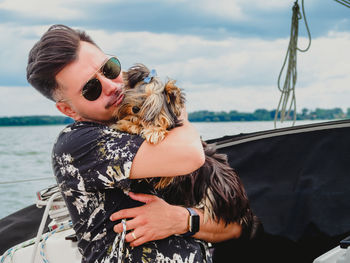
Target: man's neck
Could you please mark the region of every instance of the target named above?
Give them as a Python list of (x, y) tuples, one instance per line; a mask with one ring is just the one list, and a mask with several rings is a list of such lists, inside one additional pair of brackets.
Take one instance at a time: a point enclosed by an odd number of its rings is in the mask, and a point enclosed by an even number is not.
[(113, 118), (110, 120), (100, 120), (88, 119), (82, 118), (78, 120), (74, 120), (77, 122), (89, 122), (96, 123), (108, 126), (110, 126), (116, 123), (118, 121), (114, 118)]

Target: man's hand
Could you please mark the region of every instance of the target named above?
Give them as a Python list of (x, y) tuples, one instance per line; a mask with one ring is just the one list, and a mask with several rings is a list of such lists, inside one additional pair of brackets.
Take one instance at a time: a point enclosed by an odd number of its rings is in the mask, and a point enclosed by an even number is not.
[[(126, 218), (129, 219), (126, 223), (126, 230), (133, 230), (126, 235), (126, 241), (130, 243), (131, 246), (137, 246), (150, 241), (163, 239), (174, 234), (181, 234), (188, 231), (188, 220), (186, 220), (189, 215), (188, 211), (183, 207), (170, 205), (162, 199), (153, 195), (131, 193), (130, 191), (129, 196), (133, 199), (145, 203), (145, 205), (139, 207), (121, 210), (111, 215), (110, 220), (114, 221)], [(121, 233), (123, 229), (121, 222), (114, 227), (114, 232)]]
[[(179, 206), (170, 205), (164, 200), (153, 195), (142, 194), (138, 194), (130, 192), (129, 195), (132, 199), (145, 203), (145, 205), (139, 207), (121, 210), (111, 215), (111, 220), (114, 221), (126, 218), (130, 219), (126, 222), (126, 230), (133, 230), (126, 235), (126, 241), (130, 243), (131, 246), (137, 246), (150, 241), (163, 239), (175, 234), (182, 234), (188, 232), (188, 220), (189, 214), (186, 208)], [(204, 223), (203, 216), (203, 211), (199, 209), (195, 209), (200, 216), (200, 231), (196, 233), (193, 237), (199, 239), (209, 242), (220, 242), (234, 238), (239, 238), (242, 232), (242, 227), (237, 223), (231, 223), (227, 225), (223, 221), (217, 222), (210, 220)], [(123, 227), (121, 222), (114, 227), (114, 231), (121, 234)]]

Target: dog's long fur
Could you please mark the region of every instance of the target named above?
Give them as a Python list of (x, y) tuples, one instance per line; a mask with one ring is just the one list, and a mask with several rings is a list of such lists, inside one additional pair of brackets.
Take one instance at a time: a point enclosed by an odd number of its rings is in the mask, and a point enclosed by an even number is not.
[[(204, 206), (205, 220), (209, 218), (218, 221), (222, 221), (226, 223), (238, 222), (243, 226), (244, 232), (249, 238), (253, 237), (258, 224), (258, 220), (251, 210), (246, 192), (240, 179), (228, 163), (226, 155), (217, 153), (214, 145), (209, 145), (202, 141), (205, 154), (205, 163), (202, 167), (191, 174), (185, 176), (157, 178), (153, 180), (154, 186), (168, 203), (194, 207)], [(155, 144), (162, 140), (170, 129), (181, 125), (179, 118), (185, 103), (184, 93), (175, 85), (175, 80), (168, 81), (165, 85), (156, 77), (152, 77), (148, 84), (144, 80), (150, 73), (147, 67), (141, 64), (136, 64), (123, 74), (125, 87), (124, 92), (124, 100), (115, 114), (118, 121), (113, 127), (122, 131), (143, 136), (149, 142)]]

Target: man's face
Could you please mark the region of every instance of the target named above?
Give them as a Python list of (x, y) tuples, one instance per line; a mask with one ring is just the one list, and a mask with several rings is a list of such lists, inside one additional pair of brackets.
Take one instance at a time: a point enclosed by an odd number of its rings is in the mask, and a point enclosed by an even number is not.
[[(81, 41), (78, 51), (78, 58), (74, 61), (62, 69), (56, 76), (56, 80), (61, 88), (62, 101), (56, 103), (57, 108), (62, 112), (67, 115), (78, 121), (87, 121), (106, 122), (111, 120), (113, 116), (113, 113), (120, 103), (122, 98), (119, 96), (123, 85), (122, 74), (112, 80), (105, 77), (98, 71), (103, 63), (106, 61), (107, 56), (97, 47), (87, 42)], [(95, 101), (90, 101), (82, 96), (82, 87), (92, 78), (96, 78), (101, 82), (102, 88), (101, 94)]]

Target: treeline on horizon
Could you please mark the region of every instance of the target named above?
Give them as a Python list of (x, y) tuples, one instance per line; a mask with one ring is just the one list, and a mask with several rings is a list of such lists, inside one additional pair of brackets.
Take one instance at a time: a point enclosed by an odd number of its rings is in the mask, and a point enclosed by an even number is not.
[[(258, 109), (251, 113), (239, 112), (234, 110), (228, 112), (222, 111), (218, 112), (208, 111), (198, 111), (190, 113), (188, 115), (189, 120), (193, 122), (214, 122), (237, 121), (273, 121), (275, 117), (276, 110), (269, 111), (265, 109)], [(296, 114), (296, 120), (322, 120), (343, 119), (350, 118), (350, 107), (345, 114), (341, 108), (323, 109), (317, 108), (313, 111), (303, 108), (301, 112)], [(289, 119), (293, 119), (293, 110), (289, 115)]]
[[(189, 120), (193, 122), (216, 122), (239, 121), (272, 121), (275, 117), (275, 110), (258, 109), (251, 113), (239, 112), (234, 110), (227, 112), (223, 111), (217, 112), (204, 110), (202, 111), (197, 111), (188, 113)], [(65, 125), (73, 122), (72, 118), (61, 116), (48, 116), (26, 116), (4, 117), (0, 117), (0, 126), (14, 126), (37, 125)], [(299, 113), (297, 113), (297, 120), (321, 120), (344, 119), (350, 118), (350, 107), (345, 114), (341, 108), (323, 109), (318, 108), (312, 111), (305, 108)], [(292, 111), (289, 118), (293, 118), (293, 113)]]
[(40, 116), (37, 115), (33, 116), (26, 116), (4, 117), (0, 117), (0, 126), (29, 126), (36, 125), (65, 125), (71, 123), (73, 123), (73, 121), (70, 117), (58, 116)]

